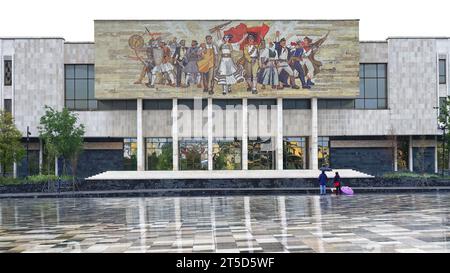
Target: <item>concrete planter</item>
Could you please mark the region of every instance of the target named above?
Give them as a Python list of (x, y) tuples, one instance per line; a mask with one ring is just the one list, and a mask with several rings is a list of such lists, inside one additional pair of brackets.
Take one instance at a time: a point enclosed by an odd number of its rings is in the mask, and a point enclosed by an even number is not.
[[(184, 189), (189, 190), (194, 190), (204, 189), (209, 192), (216, 189), (223, 192), (241, 190), (251, 194), (253, 190), (265, 189), (288, 193), (290, 191), (295, 192), (296, 189), (304, 191), (318, 189), (318, 184), (317, 179), (210, 179), (158, 180), (116, 180), (94, 181), (79, 181), (77, 182), (75, 191), (112, 191), (135, 190), (174, 190), (179, 191)], [(450, 187), (450, 180), (436, 178), (430, 179), (390, 178), (376, 177), (378, 178), (350, 179), (343, 179), (342, 184), (348, 186), (355, 188), (365, 188), (358, 192), (388, 191), (400, 188), (413, 188), (418, 187), (422, 188), (433, 187)], [(72, 181), (69, 181), (61, 181), (58, 189), (57, 181), (52, 181), (44, 183), (35, 183), (16, 185), (10, 185), (0, 186), (0, 194), (15, 193), (30, 193), (69, 192), (73, 192)], [(328, 186), (332, 187), (332, 181), (330, 178)]]
[(51, 181), (39, 183), (27, 183), (15, 185), (0, 185), (0, 194), (11, 193), (28, 193), (49, 192), (53, 192), (62, 191), (72, 191), (72, 181), (70, 180), (68, 181), (60, 181), (58, 186), (58, 181)]

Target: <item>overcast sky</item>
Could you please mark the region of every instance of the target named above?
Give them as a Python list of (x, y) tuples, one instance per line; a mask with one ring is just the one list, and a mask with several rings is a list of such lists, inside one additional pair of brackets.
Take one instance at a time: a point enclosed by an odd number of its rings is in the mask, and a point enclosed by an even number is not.
[(52, 36), (63, 37), (68, 41), (94, 41), (94, 19), (360, 19), (360, 40), (383, 40), (391, 36), (450, 36), (450, 5), (448, 0), (368, 0), (310, 0), (306, 1), (296, 0), (261, 0), (257, 1), (241, 0), (161, 0), (157, 1), (147, 0), (73, 0), (69, 1), (55, 0), (4, 0), (0, 6), (0, 37), (11, 36)]

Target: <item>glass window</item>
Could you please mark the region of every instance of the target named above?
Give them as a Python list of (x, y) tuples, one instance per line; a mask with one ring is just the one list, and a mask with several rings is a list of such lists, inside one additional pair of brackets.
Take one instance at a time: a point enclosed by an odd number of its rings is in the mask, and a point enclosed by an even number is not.
[(242, 170), (242, 157), (241, 140), (234, 138), (215, 138), (213, 141), (213, 170)]
[(207, 139), (203, 138), (181, 138), (179, 141), (179, 170), (208, 170), (208, 144)]
[(65, 96), (66, 100), (71, 100), (75, 98), (74, 81), (73, 79), (66, 79), (65, 84)]
[(143, 110), (172, 110), (173, 106), (173, 104), (172, 100), (162, 99), (160, 100), (144, 100), (143, 103)]
[(341, 102), (342, 106), (341, 104), (342, 109), (351, 109), (355, 108), (355, 101), (353, 100), (342, 100)]
[(74, 109), (75, 107), (75, 102), (74, 100), (70, 100), (66, 99), (65, 104), (68, 109)]
[(4, 86), (11, 86), (12, 84), (12, 60), (4, 60)]
[(318, 109), (353, 109), (355, 104), (353, 99), (319, 99), (318, 102)]
[(97, 109), (98, 105), (96, 100), (88, 100), (88, 109)]
[(364, 64), (364, 78), (376, 78), (377, 76), (377, 65), (375, 64)]
[(446, 84), (446, 60), (444, 59), (440, 59), (439, 62), (439, 84)]
[(251, 107), (253, 107), (253, 109), (270, 109), (274, 107), (276, 107), (277, 103), (276, 99), (249, 99), (248, 102), (249, 109)]
[(256, 138), (248, 138), (248, 170), (271, 170), (276, 169), (276, 163), (275, 159), (276, 151), (275, 144), (271, 137), (260, 137)]
[(155, 138), (146, 138), (146, 170), (173, 170), (173, 153), (172, 138)]
[(124, 162), (124, 170), (137, 170), (137, 139), (135, 138), (125, 138), (123, 142), (123, 148), (124, 156), (123, 154)]
[(409, 137), (398, 136), (397, 139), (397, 165), (398, 171), (405, 171), (409, 170)]
[(86, 110), (88, 109), (87, 104), (88, 106), (88, 101), (86, 100), (77, 100), (73, 101), (75, 102), (75, 109), (80, 110)]
[(137, 108), (137, 104), (136, 100), (99, 100), (98, 102), (97, 109), (100, 110), (136, 110)]
[(82, 64), (76, 64), (78, 65), (74, 65), (75, 71), (75, 78), (80, 79), (88, 79), (88, 65)]
[(361, 78), (360, 81), (360, 91), (358, 97), (359, 98), (364, 98), (365, 94), (365, 86), (363, 78)]
[(364, 107), (364, 99), (355, 99), (355, 108), (358, 109), (363, 109)]
[[(289, 110), (292, 109), (311, 109), (311, 105), (310, 100), (306, 99), (283, 99), (283, 109)], [(320, 101), (319, 102), (320, 104)]]
[(86, 79), (76, 79), (75, 82), (75, 99), (80, 100), (87, 100), (88, 96), (88, 80)]
[(75, 65), (65, 65), (65, 78), (68, 79), (74, 79), (75, 77)]
[(95, 80), (94, 65), (90, 64), (69, 64), (65, 66), (65, 106), (70, 110), (93, 110), (97, 109), (97, 103), (95, 99)]
[(373, 79), (369, 78), (368, 80), (367, 77), (364, 81), (365, 87), (365, 98), (377, 98), (377, 79)]
[(10, 113), (12, 113), (12, 100), (10, 99), (5, 99), (4, 102), (4, 111)]
[(318, 137), (318, 164), (319, 168), (325, 166), (330, 166), (330, 161), (329, 163), (330, 156), (329, 141), (329, 137)]
[(387, 65), (382, 63), (380, 64), (360, 64), (360, 93), (358, 97), (355, 101), (355, 109), (387, 109)]
[(284, 137), (283, 142), (283, 169), (306, 169), (307, 152), (306, 143), (306, 137)]
[(365, 108), (368, 109), (377, 109), (378, 107), (378, 100), (376, 99), (365, 99)]
[(88, 78), (91, 79), (95, 79), (95, 70), (94, 65), (88, 65)]
[[(200, 102), (197, 98), (196, 100), (192, 99), (179, 99), (178, 102), (179, 109), (199, 110), (201, 109), (195, 109), (195, 107), (199, 107), (200, 106)], [(208, 104), (207, 99), (202, 99), (201, 104), (202, 110), (206, 109), (207, 105)], [(172, 108), (173, 107), (169, 108), (172, 109)]]
[(228, 108), (233, 108), (237, 109), (242, 108), (242, 100), (238, 99), (213, 99), (213, 104), (219, 107), (220, 109), (225, 110)]
[(386, 69), (386, 65), (384, 64), (377, 64), (377, 77), (380, 78), (386, 78), (387, 73)]

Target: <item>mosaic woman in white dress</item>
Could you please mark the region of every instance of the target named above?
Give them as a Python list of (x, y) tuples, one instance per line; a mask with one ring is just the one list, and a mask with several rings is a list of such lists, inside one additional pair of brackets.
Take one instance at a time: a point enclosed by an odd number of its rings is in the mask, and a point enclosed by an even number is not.
[[(245, 80), (243, 76), (244, 72), (241, 66), (235, 64), (232, 58), (233, 46), (234, 44), (230, 43), (231, 35), (225, 35), (221, 42), (218, 46), (220, 58), (219, 63), (217, 67), (217, 71), (215, 74), (215, 79), (219, 85), (223, 85), (223, 93), (224, 95), (231, 92), (231, 85), (232, 85)], [(247, 37), (245, 35), (242, 41)], [(235, 44), (240, 45), (240, 42)]]

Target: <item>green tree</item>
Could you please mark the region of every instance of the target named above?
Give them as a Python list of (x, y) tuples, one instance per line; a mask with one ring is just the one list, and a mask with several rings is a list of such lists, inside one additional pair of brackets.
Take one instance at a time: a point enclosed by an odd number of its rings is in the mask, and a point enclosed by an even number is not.
[[(439, 126), (444, 132), (443, 139), (444, 144), (445, 142), (445, 150), (441, 151), (444, 153), (444, 160), (442, 163), (442, 167), (445, 168), (449, 168), (450, 170), (450, 161), (448, 161), (450, 154), (449, 155), (450, 143), (450, 139), (449, 132), (448, 132), (450, 128), (450, 100), (447, 98), (442, 101), (440, 106), (439, 109), (439, 114), (438, 118)], [(439, 155), (438, 159), (441, 160), (441, 158)]]
[(45, 114), (40, 119), (40, 126), (38, 126), (40, 137), (45, 144), (48, 154), (53, 156), (62, 157), (63, 161), (63, 174), (67, 175), (66, 161), (68, 160), (71, 166), (73, 176), (76, 177), (76, 173), (78, 157), (83, 148), (83, 139), (85, 131), (85, 128), (83, 124), (78, 124), (78, 117), (76, 114), (72, 113), (65, 107), (62, 111), (58, 111), (48, 106), (45, 106)]
[(7, 167), (13, 165), (11, 164), (19, 162), (25, 155), (25, 150), (21, 142), (21, 138), (22, 136), (19, 130), (16, 128), (11, 114), (7, 112), (0, 111), (0, 164), (2, 167), (2, 176), (5, 176)]

